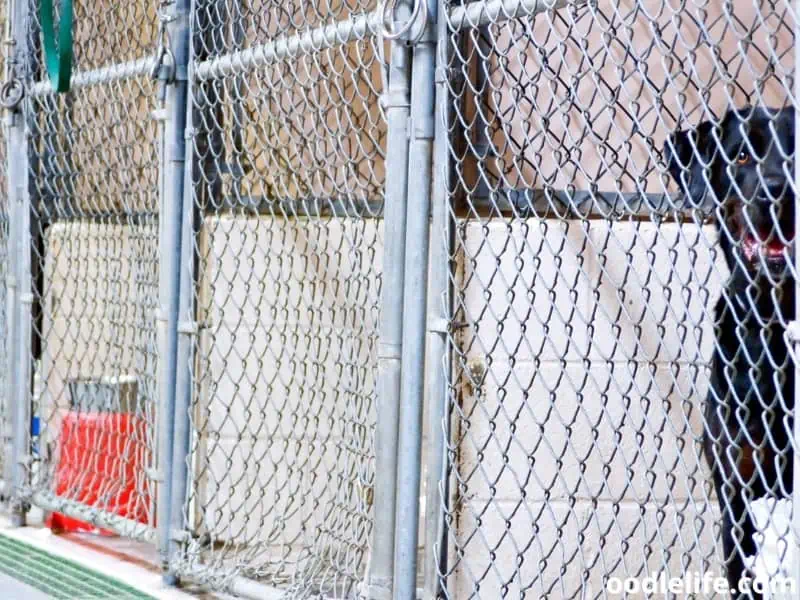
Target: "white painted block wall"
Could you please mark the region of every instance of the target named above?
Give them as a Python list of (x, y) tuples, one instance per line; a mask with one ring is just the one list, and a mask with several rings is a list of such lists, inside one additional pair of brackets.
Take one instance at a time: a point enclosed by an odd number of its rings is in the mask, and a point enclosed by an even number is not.
[(582, 581), (590, 599), (604, 589), (603, 575), (640, 577), (666, 569), (669, 576), (681, 576), (683, 571), (719, 571), (714, 554), (713, 523), (705, 481), (707, 471), (694, 442), (703, 432), (700, 410), (707, 376), (701, 366), (710, 356), (713, 341), (710, 311), (727, 273), (720, 258), (714, 260), (712, 230), (691, 225), (636, 223), (530, 221), (509, 226), (502, 222), (468, 225), (459, 241), (463, 252), (463, 319), (471, 324), (464, 335), (463, 369), (486, 377), (464, 383), (461, 419), (457, 419), (459, 460), (452, 560), (457, 569), (450, 582), (458, 598), (580, 598)]
[[(602, 587), (602, 574), (644, 575), (668, 565), (671, 575), (716, 563), (705, 469), (694, 442), (702, 431), (700, 408), (712, 340), (709, 312), (726, 272), (713, 252), (713, 231), (674, 224), (530, 221), (509, 225), (503, 222), (469, 223), (460, 236), (463, 317), (472, 325), (463, 331), (463, 367), (485, 371), (483, 381), (464, 386), (457, 426), (460, 481), (452, 546), (462, 552), (450, 583), (458, 598), (571, 597), (584, 580), (595, 595)], [(204, 276), (201, 288), (201, 386), (195, 421), (201, 430), (194, 513), (204, 528), (234, 544), (259, 542), (264, 551), (252, 560), (295, 561), (303, 549), (349, 539), (356, 549), (367, 530), (359, 515), (369, 511), (373, 464), (367, 455), (375, 409), (368, 400), (373, 393), (378, 288), (373, 265), (381, 265), (381, 233), (374, 224), (339, 221), (287, 225), (277, 219), (207, 219)], [(78, 267), (55, 261), (50, 269), (53, 309), (48, 344), (53, 356), (78, 356), (81, 320), (67, 324), (65, 299), (86, 297), (85, 312), (104, 300), (103, 292), (82, 295), (68, 281)], [(49, 397), (62, 397), (63, 378), (79, 371), (52, 364)]]
[(381, 229), (374, 220), (223, 218), (206, 218), (200, 303), (202, 320), (200, 372), (202, 376), (195, 423), (200, 435), (196, 464), (197, 488), (193, 498), (198, 528), (232, 544), (260, 544), (249, 564), (263, 564), (266, 572), (277, 572), (306, 557), (300, 568), (322, 568), (309, 563), (303, 550), (313, 548), (313, 556), (325, 555), (325, 548), (336, 548), (336, 568), (355, 568), (360, 547), (366, 544), (374, 467), (371, 452), (375, 408), (372, 404), (376, 372), (379, 283), (376, 273), (382, 268)]
[(45, 264), (44, 313), (42, 328), (44, 343), (40, 377), (43, 384), (40, 415), (47, 435), (55, 436), (59, 429), (61, 416), (70, 406), (69, 381), (77, 379), (137, 377), (142, 416), (152, 423), (154, 406), (155, 352), (154, 310), (157, 302), (157, 245), (157, 225), (139, 227), (134, 230), (127, 226), (82, 222), (52, 224), (47, 230), (47, 248)]

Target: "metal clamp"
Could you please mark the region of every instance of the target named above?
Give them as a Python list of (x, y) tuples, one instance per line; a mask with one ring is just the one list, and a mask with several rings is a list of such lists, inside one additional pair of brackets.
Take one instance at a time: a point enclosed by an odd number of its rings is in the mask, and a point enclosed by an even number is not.
[(171, 83), (175, 80), (175, 59), (171, 49), (167, 47), (161, 47), (155, 61), (150, 73), (151, 79)]
[(17, 64), (14, 51), (17, 42), (14, 39), (10, 38), (3, 41), (6, 47), (5, 54), (6, 62), (8, 66), (7, 79), (0, 87), (0, 106), (7, 110), (15, 110), (25, 96), (25, 89), (22, 81), (17, 75)]
[(18, 107), (25, 95), (25, 90), (22, 81), (18, 78), (14, 77), (4, 82), (0, 89), (0, 106), (7, 110), (14, 110)]
[[(159, 21), (159, 27), (156, 44), (157, 47), (155, 60), (150, 72), (151, 79), (171, 83), (175, 80), (175, 68), (176, 62), (174, 53), (171, 47), (171, 40), (167, 27), (170, 22), (174, 21), (177, 17), (162, 10), (158, 15)], [(160, 3), (163, 9), (172, 4), (172, 2), (169, 1)]]
[[(392, 30), (388, 23), (393, 20), (399, 0), (385, 0), (381, 4), (380, 13), (382, 25), (380, 34), (384, 39), (391, 40), (396, 40), (408, 35), (408, 42), (414, 44), (422, 40), (426, 33), (428, 22), (428, 0), (413, 0), (413, 6), (412, 13), (407, 21), (400, 26), (397, 30)], [(418, 28), (416, 32), (413, 36), (409, 35), (412, 29), (416, 24)], [(389, 19), (387, 22), (387, 15)]]

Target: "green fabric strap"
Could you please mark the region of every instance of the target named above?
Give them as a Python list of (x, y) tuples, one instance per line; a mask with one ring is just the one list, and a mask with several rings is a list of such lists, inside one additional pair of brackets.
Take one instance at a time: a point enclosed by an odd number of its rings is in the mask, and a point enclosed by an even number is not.
[(40, 17), (46, 66), (53, 88), (57, 93), (69, 92), (73, 57), (72, 47), (73, 33), (73, 0), (61, 0), (60, 19), (58, 30), (58, 42), (56, 46), (56, 40), (53, 5), (53, 0), (40, 0)]

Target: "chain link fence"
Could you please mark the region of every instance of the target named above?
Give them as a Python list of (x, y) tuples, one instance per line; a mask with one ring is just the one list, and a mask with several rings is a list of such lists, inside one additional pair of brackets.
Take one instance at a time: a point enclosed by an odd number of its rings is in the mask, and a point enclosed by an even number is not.
[[(529, 0), (471, 2), (210, 0), (76, 6), (75, 69), (69, 94), (53, 94), (42, 62), (36, 1), (30, 0), (11, 35), (24, 44), (26, 96), (3, 131), (21, 148), (0, 146), (4, 194), (0, 209), (0, 334), (27, 355), (17, 374), (0, 368), (0, 472), (14, 494), (47, 510), (52, 528), (106, 529), (156, 545), (169, 575), (249, 597), (380, 599), (424, 583), (424, 598), (606, 598), (613, 579), (743, 573), (766, 530), (756, 507), (761, 497), (792, 498), (794, 378), (786, 334), (794, 315), (794, 9), (787, 3), (676, 5), (660, 0), (537, 3)], [(21, 288), (5, 327), (9, 236), (31, 256), (13, 267)], [(7, 427), (11, 398), (31, 427)], [(421, 238), (431, 208), (431, 252)], [(422, 433), (423, 379), (429, 428)], [(728, 598), (712, 589), (688, 597)], [(21, 474), (8, 466), (16, 451)], [(427, 312), (419, 303), (429, 282)]]
[[(445, 598), (600, 598), (608, 596), (610, 580), (653, 576), (689, 580), (694, 573), (724, 576), (757, 551), (751, 535), (767, 527), (746, 528), (755, 513), (751, 503), (763, 495), (791, 498), (790, 446), (794, 387), (793, 371), (783, 333), (793, 316), (793, 253), (775, 240), (792, 239), (794, 121), (777, 112), (724, 119), (729, 108), (747, 106), (779, 108), (792, 101), (796, 15), (788, 3), (689, 5), (647, 0), (565, 6), (530, 18), (476, 20), (448, 19), (449, 111), (457, 135), (451, 139), (450, 215), (455, 228), (449, 255), (453, 268), (449, 343), (454, 353), (447, 394), (449, 475), (443, 482), (447, 548), (437, 570)], [(698, 127), (694, 146), (681, 155), (678, 170), (668, 171), (670, 133)], [(750, 247), (760, 246), (772, 269), (766, 277)], [(729, 593), (700, 588), (685, 597), (726, 598)], [(691, 181), (702, 193), (684, 195), (679, 182)], [(731, 385), (733, 393), (708, 396), (710, 379), (718, 392)], [(742, 185), (746, 167), (762, 174)], [(713, 431), (703, 457), (703, 431)], [(732, 220), (732, 212), (750, 214), (752, 218)], [(646, 597), (621, 590), (614, 597)], [(765, 184), (766, 171), (780, 180)], [(736, 268), (738, 289), (729, 277)], [(739, 343), (748, 349), (734, 358)], [(788, 528), (779, 535), (791, 544)]]
[[(0, 506), (4, 506), (6, 496), (10, 480), (9, 464), (7, 458), (10, 454), (11, 434), (9, 425), (10, 417), (10, 406), (8, 394), (9, 385), (8, 376), (8, 352), (10, 344), (8, 340), (7, 317), (7, 280), (9, 272), (9, 210), (8, 187), (6, 174), (7, 164), (7, 128), (3, 125), (0, 143), (0, 341), (0, 410), (0, 472), (0, 499)], [(6, 32), (7, 22), (5, 6), (1, 6), (0, 11), (0, 31)], [(1, 58), (0, 72), (5, 72), (6, 64), (6, 57), (4, 53)]]
[[(76, 6), (74, 38), (76, 74), (69, 95), (53, 94), (39, 53), (34, 54), (30, 75), (34, 82), (27, 109), (30, 146), (33, 298), (31, 360), (34, 366), (32, 458), (27, 476), (32, 501), (51, 511), (52, 527), (69, 530), (102, 527), (145, 538), (153, 532), (155, 491), (151, 478), (155, 468), (156, 353), (155, 320), (158, 298), (159, 125), (150, 113), (157, 107), (156, 85), (148, 76), (147, 59), (154, 45), (157, 26), (156, 5), (140, 2), (132, 4)], [(33, 48), (38, 47), (38, 13), (34, 2), (30, 7)]]
[(372, 524), (377, 337), (382, 254), (385, 121), (379, 102), (382, 63), (375, 38), (365, 25), (376, 3), (222, 2), (206, 0), (195, 5), (193, 42), (195, 65), (191, 90), (193, 174), (191, 188), (198, 229), (192, 246), (197, 263), (195, 307), (197, 323), (194, 351), (189, 487), (185, 516), (191, 537), (177, 572), (232, 590), (236, 579), (246, 578), (296, 597), (350, 597), (364, 573)]

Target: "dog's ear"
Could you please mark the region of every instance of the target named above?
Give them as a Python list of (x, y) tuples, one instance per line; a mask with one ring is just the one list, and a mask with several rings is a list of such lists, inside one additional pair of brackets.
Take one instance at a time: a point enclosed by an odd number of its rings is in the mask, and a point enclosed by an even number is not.
[(697, 128), (673, 133), (664, 144), (664, 157), (669, 173), (678, 184), (680, 189), (695, 206), (700, 207), (708, 190), (706, 180), (703, 176), (703, 163), (707, 164), (712, 157), (715, 144), (713, 136), (714, 122), (706, 121), (700, 124)]

